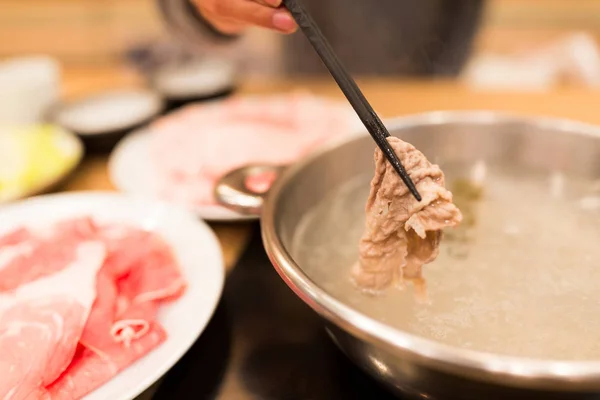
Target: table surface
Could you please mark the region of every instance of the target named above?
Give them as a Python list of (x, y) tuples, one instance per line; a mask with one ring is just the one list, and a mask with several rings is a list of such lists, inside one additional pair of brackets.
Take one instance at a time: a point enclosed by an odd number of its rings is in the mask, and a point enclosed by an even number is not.
[[(316, 317), (291, 295), (273, 272), (267, 272), (268, 261), (262, 254), (254, 223), (219, 223), (211, 224), (221, 243), (229, 276), (223, 299), (215, 317), (196, 345), (184, 359), (166, 378), (139, 398), (156, 400), (173, 398), (264, 399), (285, 399), (359, 398), (361, 393), (378, 393), (377, 398), (383, 399), (388, 396), (353, 367), (330, 345)], [(562, 88), (548, 93), (478, 92), (450, 82), (411, 82), (387, 80), (370, 80), (359, 82), (377, 112), (386, 117), (440, 110), (492, 110), (568, 118), (600, 124), (600, 92), (574, 88)], [(135, 72), (126, 67), (64, 70), (63, 98), (71, 98), (105, 89), (143, 86), (144, 82)], [(78, 170), (61, 189), (66, 191), (85, 190), (115, 190), (107, 177), (106, 156), (92, 156), (85, 159)], [(240, 93), (269, 93), (303, 87), (316, 94), (341, 98), (341, 93), (330, 80), (292, 82), (250, 82), (240, 87)], [(332, 367), (337, 379), (356, 381), (349, 391), (327, 380), (332, 372)], [(255, 242), (248, 250), (250, 255), (235, 268), (251, 239)], [(262, 292), (247, 287), (253, 279)], [(273, 305), (282, 298), (287, 299), (280, 308)], [(321, 391), (309, 390), (313, 385), (320, 385)], [(278, 312), (286, 312), (267, 323)], [(284, 385), (291, 385), (285, 392)]]

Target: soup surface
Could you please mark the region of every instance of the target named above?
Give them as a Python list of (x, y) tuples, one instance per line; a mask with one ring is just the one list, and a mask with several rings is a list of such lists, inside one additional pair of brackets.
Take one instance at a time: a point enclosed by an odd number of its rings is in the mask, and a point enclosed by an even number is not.
[(423, 267), (429, 299), (428, 303), (417, 302), (411, 286), (401, 289), (392, 288), (376, 298), (359, 292), (350, 281), (350, 269), (358, 254), (358, 243), (364, 227), (365, 217), (364, 209), (371, 176), (361, 176), (335, 189), (303, 219), (293, 240), (292, 255), (310, 278), (333, 296), (367, 315), (396, 328), (445, 343), (465, 348), (509, 355), (568, 360), (586, 360), (600, 358), (600, 212), (600, 188), (598, 183), (555, 173), (513, 171), (480, 164), (476, 166), (444, 165), (447, 186), (453, 191), (456, 203), (466, 217), (460, 228), (447, 230), (437, 260)]

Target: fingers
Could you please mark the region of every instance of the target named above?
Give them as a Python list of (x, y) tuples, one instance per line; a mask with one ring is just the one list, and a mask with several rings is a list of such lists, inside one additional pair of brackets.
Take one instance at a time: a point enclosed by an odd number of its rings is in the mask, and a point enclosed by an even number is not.
[(204, 1), (196, 0), (197, 5), (203, 9), (203, 13), (218, 29), (229, 30), (239, 27), (244, 27), (249, 25), (253, 25), (275, 30), (285, 33), (293, 33), (296, 29), (296, 25), (293, 19), (287, 10), (278, 8), (281, 4), (281, 0), (220, 0)]
[[(286, 10), (278, 9), (271, 6), (265, 6), (250, 0), (216, 0), (215, 7), (215, 12), (227, 18), (248, 24), (282, 31), (293, 31), (295, 28), (295, 24), (292, 18)], [(265, 2), (268, 1), (272, 4), (282, 3), (280, 1), (270, 0), (261, 0)]]
[(279, 9), (273, 17), (273, 24), (276, 29), (284, 33), (292, 33), (296, 31), (297, 25), (295, 21), (291, 15), (287, 10)]

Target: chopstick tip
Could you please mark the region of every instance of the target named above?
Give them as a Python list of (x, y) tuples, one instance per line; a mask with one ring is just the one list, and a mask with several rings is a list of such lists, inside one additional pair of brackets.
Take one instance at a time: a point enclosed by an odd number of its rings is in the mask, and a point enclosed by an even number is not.
[(422, 198), (415, 185), (413, 181), (407, 175), (407, 179), (405, 182), (409, 190), (414, 197), (419, 203), (422, 199)]
[(412, 193), (416, 200), (419, 202), (423, 199), (422, 198), (418, 191), (416, 191), (416, 188), (414, 192), (412, 192)]

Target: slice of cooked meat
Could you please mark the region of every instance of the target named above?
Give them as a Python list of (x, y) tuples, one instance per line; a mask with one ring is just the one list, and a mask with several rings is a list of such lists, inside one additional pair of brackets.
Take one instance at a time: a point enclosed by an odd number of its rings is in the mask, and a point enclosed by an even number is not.
[(371, 184), (371, 190), (366, 206), (366, 228), (359, 244), (359, 260), (353, 269), (352, 276), (358, 287), (373, 292), (381, 291), (393, 284), (403, 285), (405, 280), (412, 280), (417, 290), (423, 290), (424, 286), (421, 271), (423, 265), (431, 262), (437, 257), (443, 228), (457, 226), (462, 219), (461, 211), (452, 203), (452, 193), (444, 187), (444, 175), (439, 166), (431, 164), (420, 151), (411, 145), (395, 137), (389, 137), (388, 141), (405, 167), (422, 197), (422, 201), (418, 202), (411, 194), (391, 165), (379, 149), (375, 150), (375, 174)]

